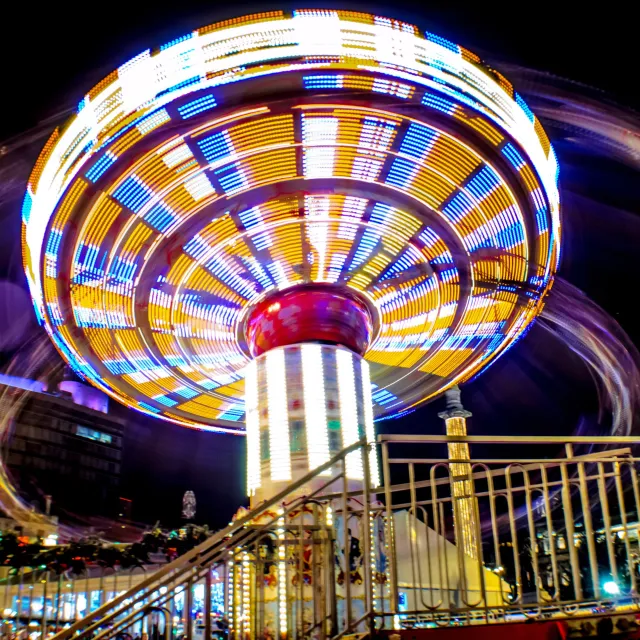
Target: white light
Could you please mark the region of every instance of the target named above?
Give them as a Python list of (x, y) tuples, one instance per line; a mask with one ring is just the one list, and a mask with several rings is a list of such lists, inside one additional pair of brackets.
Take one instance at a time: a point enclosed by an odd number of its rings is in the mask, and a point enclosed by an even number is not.
[(260, 449), (260, 432), (258, 398), (258, 386), (257, 363), (254, 359), (247, 366), (245, 370), (245, 396), (246, 418), (247, 456), (247, 492), (249, 496), (253, 495), (256, 489), (261, 486)]
[(56, 534), (50, 534), (44, 539), (43, 544), (45, 546), (53, 546), (57, 545), (58, 535)]
[(291, 480), (290, 440), (287, 404), (285, 361), (285, 351), (281, 347), (267, 352), (266, 356), (267, 388), (268, 404), (271, 477), (272, 481)]
[(375, 444), (375, 430), (373, 412), (373, 405), (371, 389), (370, 371), (368, 363), (363, 359), (361, 359), (361, 376), (363, 405), (365, 428), (365, 432), (367, 443), (372, 445), (369, 451), (369, 456), (370, 478), (372, 486), (376, 487), (380, 485), (379, 470), (377, 451)]
[(603, 589), (607, 595), (619, 595), (620, 591), (619, 587), (616, 582), (612, 581), (608, 581), (603, 584)]
[(184, 182), (184, 186), (196, 202), (216, 192), (205, 174), (199, 173), (194, 177)]
[[(345, 349), (338, 349), (336, 353), (338, 390), (339, 394), (341, 424), (343, 437), (343, 447), (347, 447), (359, 440), (357, 416), (356, 391), (353, 364), (353, 355)], [(346, 470), (348, 478), (363, 479), (362, 458), (360, 451), (355, 451), (347, 455), (346, 462)]]
[[(304, 399), (309, 466), (309, 470), (313, 470), (329, 460), (329, 451), (323, 369), (322, 346), (315, 344), (303, 344), (301, 349)], [(330, 474), (329, 469), (324, 474)]]
[(193, 156), (192, 152), (186, 144), (183, 144), (168, 152), (163, 156), (163, 160), (167, 167), (172, 168), (192, 158)]

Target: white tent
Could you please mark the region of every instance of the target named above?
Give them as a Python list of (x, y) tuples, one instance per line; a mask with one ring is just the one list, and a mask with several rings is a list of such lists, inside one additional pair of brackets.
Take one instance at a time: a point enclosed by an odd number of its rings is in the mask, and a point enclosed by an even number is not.
[(407, 511), (394, 513), (394, 527), (398, 589), (407, 596), (407, 609), (411, 611), (440, 608), (444, 609), (488, 606), (497, 607), (507, 604), (508, 585), (494, 573), (481, 565), (479, 561), (466, 555), (456, 546)]

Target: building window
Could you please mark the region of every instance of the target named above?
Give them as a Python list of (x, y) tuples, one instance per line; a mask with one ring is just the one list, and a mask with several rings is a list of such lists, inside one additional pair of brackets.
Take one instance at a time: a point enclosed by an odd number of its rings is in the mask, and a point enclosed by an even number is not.
[(84, 438), (108, 444), (112, 444), (112, 436), (103, 432), (98, 431), (81, 425), (76, 425), (76, 435), (80, 436)]

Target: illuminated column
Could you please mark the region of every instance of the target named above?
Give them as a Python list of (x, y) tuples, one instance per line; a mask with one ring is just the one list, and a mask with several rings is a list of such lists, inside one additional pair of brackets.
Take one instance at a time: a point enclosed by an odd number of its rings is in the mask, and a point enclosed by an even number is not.
[[(473, 481), (471, 477), (471, 464), (464, 462), (450, 462), (451, 493), (453, 502), (454, 528), (455, 537), (457, 546), (468, 556), (475, 559), (479, 557), (478, 547), (476, 513), (476, 503), (473, 493)], [(445, 392), (447, 410), (439, 415), (445, 422), (447, 436), (467, 436), (466, 419), (473, 414), (464, 409), (461, 401), (459, 388), (455, 386)], [(470, 459), (469, 445), (465, 443), (448, 443), (448, 460), (464, 461)]]
[[(373, 415), (371, 406), (369, 368), (359, 355), (341, 346), (309, 343), (275, 348), (258, 357), (249, 365), (250, 373), (245, 378), (247, 406), (253, 416), (247, 420), (248, 474), (248, 491), (255, 505), (278, 492), (297, 479), (326, 462), (344, 448), (366, 437), (371, 442), (374, 438)], [(347, 456), (347, 476), (352, 484), (363, 481), (362, 451), (357, 451)], [(377, 459), (374, 451), (370, 456), (372, 484), (377, 485)], [(307, 492), (314, 487), (304, 487), (300, 491)], [(318, 478), (317, 483), (325, 483), (326, 479)]]
[[(373, 334), (375, 309), (355, 292), (333, 285), (313, 284), (277, 292), (256, 305), (247, 316), (244, 328), (246, 344), (253, 358), (245, 370), (245, 395), (248, 456), (247, 481), (253, 507), (276, 494), (298, 479), (327, 462), (343, 449), (366, 438), (367, 442), (374, 443), (375, 435), (369, 364), (363, 358)], [(355, 451), (346, 458), (346, 475), (353, 489), (360, 488), (364, 473), (362, 451)], [(372, 486), (379, 486), (377, 452), (372, 446), (369, 456)], [(319, 477), (299, 490), (307, 495), (327, 480)]]

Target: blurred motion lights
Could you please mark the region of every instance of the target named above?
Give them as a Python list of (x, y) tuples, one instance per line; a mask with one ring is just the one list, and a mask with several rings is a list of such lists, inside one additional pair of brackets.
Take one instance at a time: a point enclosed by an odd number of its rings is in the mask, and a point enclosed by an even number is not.
[[(361, 437), (354, 416), (372, 440), (374, 419), (399, 415), (479, 371), (519, 337), (539, 311), (559, 261), (560, 226), (556, 158), (541, 125), (509, 82), (464, 48), (405, 23), (373, 15), (343, 11), (301, 10), (258, 14), (214, 24), (139, 55), (118, 68), (85, 95), (74, 118), (50, 137), (30, 177), (23, 207), (24, 264), (36, 312), (57, 347), (77, 373), (128, 406), (186, 426), (232, 432), (250, 431), (257, 442), (262, 426), (258, 398), (261, 381), (247, 332), (249, 315), (266, 299), (275, 304), (296, 287), (327, 287), (367, 313), (353, 312), (352, 328), (336, 329), (342, 338), (314, 335), (306, 318), (299, 373), (302, 380), (310, 463), (319, 465), (333, 450), (325, 406), (330, 395), (317, 368), (326, 355), (313, 341), (334, 345), (344, 445)], [(271, 470), (280, 481), (291, 477), (291, 452), (280, 444), (291, 438), (284, 342), (268, 341), (265, 358)], [(249, 451), (250, 486), (259, 483), (258, 450)], [(353, 460), (351, 474), (362, 474), (362, 460)], [(269, 321), (259, 329), (269, 336)], [(245, 402), (245, 372), (250, 383)]]

